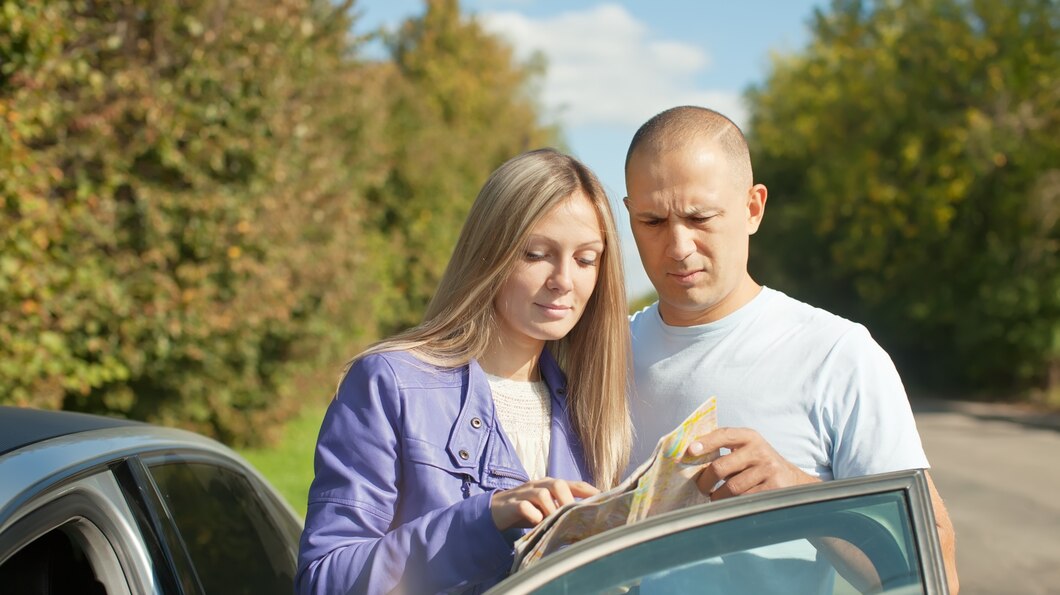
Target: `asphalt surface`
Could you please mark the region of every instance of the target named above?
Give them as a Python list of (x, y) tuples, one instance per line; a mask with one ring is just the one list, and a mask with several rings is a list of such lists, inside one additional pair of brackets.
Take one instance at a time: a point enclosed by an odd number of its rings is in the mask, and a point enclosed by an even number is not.
[(932, 465), (931, 474), (945, 502), (956, 529), (959, 576), (963, 595), (1015, 593), (1026, 594), (1060, 594), (1060, 414), (1043, 412), (1021, 406), (943, 401), (913, 398), (913, 407), (926, 452)]

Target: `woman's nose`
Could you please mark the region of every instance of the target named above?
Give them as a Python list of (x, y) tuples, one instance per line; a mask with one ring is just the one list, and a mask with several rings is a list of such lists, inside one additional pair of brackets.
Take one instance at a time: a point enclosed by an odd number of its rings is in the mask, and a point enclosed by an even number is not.
[(552, 291), (564, 293), (572, 290), (573, 286), (569, 265), (561, 265), (554, 268), (548, 280), (547, 287)]

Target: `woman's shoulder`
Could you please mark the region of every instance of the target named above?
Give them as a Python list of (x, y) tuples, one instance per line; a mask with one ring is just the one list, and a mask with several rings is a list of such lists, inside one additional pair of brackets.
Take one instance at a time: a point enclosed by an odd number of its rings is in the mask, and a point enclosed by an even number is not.
[(350, 374), (373, 376), (380, 373), (391, 375), (402, 385), (443, 382), (461, 378), (467, 369), (467, 365), (455, 367), (444, 367), (425, 361), (409, 350), (396, 350), (390, 351), (376, 352), (358, 357), (350, 366)]

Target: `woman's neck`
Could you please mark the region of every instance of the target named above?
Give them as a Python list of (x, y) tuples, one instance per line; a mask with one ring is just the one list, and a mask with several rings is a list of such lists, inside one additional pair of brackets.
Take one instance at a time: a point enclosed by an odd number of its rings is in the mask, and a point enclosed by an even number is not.
[(523, 381), (535, 381), (540, 379), (539, 363), (540, 353), (544, 345), (528, 346), (516, 346), (499, 341), (489, 347), (482, 356), (478, 358), (478, 362), (484, 371), (494, 376)]

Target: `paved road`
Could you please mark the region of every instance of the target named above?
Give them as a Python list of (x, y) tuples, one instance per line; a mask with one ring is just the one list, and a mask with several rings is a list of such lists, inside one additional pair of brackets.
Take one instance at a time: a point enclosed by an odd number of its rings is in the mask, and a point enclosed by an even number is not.
[(1039, 415), (1017, 409), (977, 404), (958, 404), (914, 399), (914, 409), (926, 451), (932, 464), (932, 476), (946, 503), (957, 532), (958, 562), (962, 595), (978, 595), (1007, 593), (1036, 594), (1060, 594), (1060, 417)]

